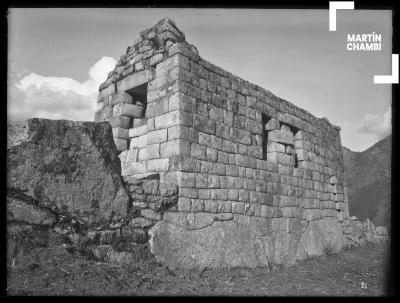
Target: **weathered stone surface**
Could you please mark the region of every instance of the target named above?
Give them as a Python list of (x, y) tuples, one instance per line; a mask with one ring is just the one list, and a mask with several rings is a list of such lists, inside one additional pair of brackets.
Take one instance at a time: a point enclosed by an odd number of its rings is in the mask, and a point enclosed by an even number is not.
[(49, 226), (53, 225), (56, 221), (56, 216), (52, 212), (45, 208), (40, 208), (34, 204), (30, 204), (29, 201), (23, 201), (7, 197), (7, 221), (10, 223), (22, 223), (38, 225), (44, 225)]
[(275, 118), (271, 118), (265, 125), (265, 130), (270, 131), (270, 130), (279, 129), (280, 127), (279, 121)]
[(126, 103), (131, 104), (133, 103), (133, 99), (132, 96), (125, 92), (120, 92), (116, 94), (115, 94), (110, 97), (110, 100), (109, 105), (114, 105), (122, 103)]
[(104, 119), (107, 121), (111, 124), (112, 128), (120, 128), (129, 129), (130, 125), (131, 118), (127, 116), (123, 116), (119, 115), (118, 116), (114, 116)]
[(135, 228), (145, 228), (150, 226), (153, 225), (153, 221), (149, 219), (145, 218), (144, 218), (139, 217), (132, 220), (131, 219), (130, 225)]
[(340, 251), (344, 245), (343, 241), (343, 237), (342, 228), (340, 224), (335, 218), (327, 217), (320, 220), (310, 222), (308, 227), (300, 239), (300, 242), (308, 256), (317, 256), (325, 254), (327, 252), (333, 252), (335, 253)]
[(133, 104), (123, 103), (119, 103), (121, 104), (116, 104), (113, 108), (113, 114), (114, 116), (121, 115), (136, 118), (143, 118), (144, 114), (144, 107)]
[(142, 243), (141, 244), (146, 242), (148, 238), (146, 232), (142, 229), (134, 228), (130, 226), (126, 226), (121, 228), (121, 233), (124, 240), (128, 242), (138, 243)]
[[(121, 117), (129, 116), (129, 147), (133, 153), (121, 154), (124, 176), (143, 176), (152, 172), (160, 172), (160, 181), (180, 186), (172, 196), (165, 196), (149, 183), (144, 182), (139, 186), (129, 186), (133, 204), (142, 210), (142, 217), (132, 219), (146, 229), (153, 227), (153, 250), (161, 261), (177, 266), (264, 266), (269, 263), (291, 264), (296, 260), (341, 249), (344, 229), (349, 240), (347, 195), (343, 184), (341, 143), (339, 130), (325, 120), (316, 117), (256, 85), (249, 83), (202, 59), (195, 47), (186, 42), (184, 36), (169, 19), (164, 19), (150, 29), (143, 31), (134, 46), (130, 46), (100, 89), (101, 93), (96, 118), (112, 120), (112, 126), (125, 123)], [(122, 108), (129, 108), (131, 102), (112, 104), (116, 89), (123, 98), (121, 90), (129, 93), (144, 104), (146, 119), (137, 119)], [(371, 239), (378, 235), (376, 228), (363, 225), (361, 230), (370, 230)], [(167, 211), (164, 205), (171, 205)]]
[(127, 150), (128, 146), (128, 140), (123, 139), (115, 137), (114, 138), (114, 142), (116, 147), (119, 152)]
[(130, 139), (131, 138), (141, 136), (148, 133), (147, 124), (145, 124), (143, 125), (129, 129), (128, 135)]
[(129, 133), (128, 129), (118, 128), (114, 128), (112, 129), (113, 133), (113, 137), (116, 138), (125, 139), (125, 140), (129, 139)]
[(152, 251), (155, 255), (157, 260), (172, 268), (182, 267), (187, 268), (222, 267), (264, 267), (271, 263), (289, 265), (298, 260), (317, 255), (323, 255), (328, 250), (334, 252), (338, 251), (343, 247), (341, 227), (337, 222), (332, 222), (333, 218), (326, 218), (310, 223), (308, 227), (300, 228), (297, 233), (291, 234), (282, 229), (274, 231), (271, 219), (257, 218), (253, 217), (246, 220), (246, 216), (239, 216), (234, 220), (224, 221), (214, 220), (212, 224), (204, 224), (195, 229), (186, 223), (187, 217), (184, 213), (175, 213), (173, 217), (159, 222), (148, 231), (151, 236), (150, 244)]
[(287, 132), (280, 130), (273, 130), (268, 133), (268, 139), (272, 141), (287, 144), (294, 144), (293, 134), (291, 132)]
[(380, 243), (388, 240), (387, 231), (385, 227), (379, 226), (375, 227), (375, 226), (368, 218), (364, 221), (358, 221), (357, 218), (352, 217), (349, 223), (349, 228), (350, 232), (346, 233), (346, 237), (347, 237), (350, 244), (357, 246), (363, 245), (368, 242), (376, 243)]
[(141, 211), (141, 216), (143, 216), (145, 218), (152, 220), (161, 220), (162, 218), (161, 214), (158, 213), (151, 209), (144, 209), (142, 210)]
[(35, 119), (27, 120), (26, 136), (23, 140), (8, 148), (7, 153), (8, 168), (7, 175), (7, 187), (9, 191), (13, 190), (13, 198), (17, 200), (32, 199), (39, 207), (43, 207), (72, 216), (78, 216), (81, 221), (88, 223), (102, 223), (112, 220), (117, 220), (127, 215), (129, 200), (121, 181), (121, 169), (116, 147), (113, 141), (112, 130), (108, 122), (78, 122), (63, 120)]
[(143, 71), (132, 74), (117, 82), (117, 91), (118, 93), (127, 91), (127, 90), (131, 89), (148, 82), (154, 79), (154, 71), (149, 69)]

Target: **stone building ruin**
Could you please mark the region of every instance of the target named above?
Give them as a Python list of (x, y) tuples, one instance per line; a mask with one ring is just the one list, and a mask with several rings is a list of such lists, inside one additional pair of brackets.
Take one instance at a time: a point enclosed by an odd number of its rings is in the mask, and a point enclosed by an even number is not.
[[(321, 119), (257, 86), (238, 77), (201, 58), (197, 49), (186, 41), (185, 36), (170, 19), (166, 18), (141, 33), (139, 39), (127, 49), (99, 89), (98, 104), (95, 121), (110, 121), (121, 162), (123, 179), (128, 180), (139, 179), (157, 173), (161, 184), (178, 186), (178, 205), (166, 210), (149, 231), (152, 251), (158, 260), (170, 266), (194, 267), (215, 266), (266, 266), (271, 263), (288, 264), (311, 256), (340, 251), (349, 241), (349, 215), (339, 127), (331, 124), (327, 119)], [(134, 203), (140, 207), (146, 207), (139, 193), (132, 193)]]

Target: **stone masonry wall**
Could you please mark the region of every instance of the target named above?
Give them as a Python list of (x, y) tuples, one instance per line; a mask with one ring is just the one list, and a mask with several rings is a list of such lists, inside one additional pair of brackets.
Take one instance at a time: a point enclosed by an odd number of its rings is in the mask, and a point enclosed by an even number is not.
[[(339, 251), (350, 237), (347, 191), (343, 173), (343, 163), (339, 127), (333, 125), (325, 118), (320, 119), (263, 89), (215, 66), (200, 57), (196, 48), (185, 41), (185, 36), (170, 19), (163, 19), (153, 27), (142, 32), (139, 39), (127, 50), (100, 89), (95, 120), (107, 120), (112, 124), (115, 143), (121, 152), (122, 176), (132, 179), (156, 172), (160, 174), (160, 182), (179, 185), (177, 210), (166, 212), (162, 220), (150, 231), (153, 253), (162, 261), (171, 266), (261, 266), (271, 263), (290, 263), (308, 256), (322, 254), (328, 249)], [(242, 243), (232, 250), (234, 241)], [(252, 248), (250, 254), (245, 255), (250, 244)]]

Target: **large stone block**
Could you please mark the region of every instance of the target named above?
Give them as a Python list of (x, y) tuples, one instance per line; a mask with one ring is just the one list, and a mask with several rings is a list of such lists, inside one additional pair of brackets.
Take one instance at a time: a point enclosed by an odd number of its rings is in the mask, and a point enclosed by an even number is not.
[(114, 94), (109, 97), (109, 105), (114, 105), (122, 103), (125, 103), (132, 104), (134, 101), (131, 95), (125, 92), (120, 92), (115, 94)]
[(155, 127), (156, 129), (167, 128), (173, 126), (179, 125), (186, 126), (192, 126), (192, 115), (189, 113), (182, 111), (178, 110), (178, 111), (169, 112), (163, 115), (155, 117)]
[(276, 142), (270, 141), (268, 141), (267, 144), (267, 152), (277, 152), (284, 153), (285, 151), (285, 145)]
[(147, 172), (147, 165), (146, 161), (142, 161), (144, 162), (125, 162), (125, 163), (122, 167), (122, 171), (121, 175), (124, 176), (128, 176), (132, 175), (143, 174)]
[(293, 145), (294, 144), (293, 133), (280, 130), (273, 130), (268, 133), (268, 140), (280, 143), (289, 144)]
[(121, 115), (130, 117), (135, 118), (143, 118), (144, 116), (144, 107), (133, 104), (123, 103), (121, 103), (119, 104), (114, 105), (113, 110), (113, 114), (114, 116)]
[(114, 138), (114, 141), (118, 151), (120, 152), (126, 150), (127, 150), (128, 146), (128, 141), (124, 139), (116, 138)]
[[(334, 218), (327, 218), (311, 223), (308, 227), (300, 224), (295, 228), (296, 232), (291, 234), (286, 231), (286, 222), (275, 219), (237, 215), (239, 219), (230, 221), (200, 220), (205, 224), (189, 225), (183, 217), (181, 221), (173, 220), (161, 221), (151, 228), (149, 232), (152, 238), (151, 249), (157, 260), (171, 268), (205, 268), (228, 267), (265, 267), (269, 264), (278, 264), (289, 265), (293, 264), (298, 260), (302, 260), (312, 256), (323, 255), (326, 250), (339, 251), (343, 245), (343, 238), (340, 225)], [(275, 227), (276, 232), (271, 228)]]
[(191, 156), (197, 159), (205, 160), (206, 158), (206, 147), (195, 143), (192, 143), (191, 146)]
[(148, 69), (129, 75), (116, 83), (116, 89), (118, 93), (127, 91), (128, 90), (134, 88), (138, 86), (146, 83), (154, 79), (155, 75), (155, 73), (153, 69)]
[[(162, 130), (157, 130), (147, 133), (147, 142), (148, 144), (161, 143), (167, 141), (167, 129), (160, 129)], [(147, 129), (147, 124), (146, 127)]]
[(242, 143), (240, 144), (250, 145), (251, 143), (251, 133), (248, 131), (243, 130), (236, 128), (231, 128), (230, 131), (230, 138), (235, 142)]
[(194, 129), (208, 134), (214, 135), (215, 133), (215, 121), (211, 120), (208, 118), (201, 115), (194, 115), (193, 120), (193, 125)]
[(154, 117), (162, 115), (168, 112), (169, 111), (168, 106), (168, 97), (164, 97), (148, 104), (146, 112), (146, 117), (151, 118), (149, 117)]
[(161, 157), (165, 158), (176, 155), (190, 155), (190, 142), (186, 140), (180, 139), (175, 139), (177, 140), (168, 141), (161, 144), (160, 153), (161, 153)]
[(147, 145), (147, 146), (141, 149), (140, 149), (138, 157), (139, 157), (139, 161), (154, 159), (160, 158), (160, 144), (150, 144), (152, 145)]
[(278, 120), (275, 118), (271, 118), (265, 125), (265, 130), (269, 131), (273, 130), (277, 130), (280, 129), (280, 125)]
[(193, 142), (198, 142), (198, 133), (192, 128), (179, 125), (168, 128), (168, 140), (180, 139), (184, 139)]
[(157, 159), (149, 160), (147, 163), (147, 168), (148, 172), (163, 172), (168, 171), (169, 165), (169, 159), (167, 158), (163, 159)]
[(130, 139), (130, 143), (129, 147), (130, 149), (143, 148), (147, 145), (147, 135), (141, 135), (143, 136), (135, 137)]
[(139, 127), (145, 125), (147, 125), (147, 120), (149, 119), (145, 118), (134, 118), (133, 121), (133, 128)]
[(131, 118), (126, 116), (115, 116), (104, 119), (110, 123), (112, 128), (120, 128), (129, 129), (130, 127), (131, 122)]
[(128, 129), (121, 128), (117, 127), (112, 129), (113, 135), (114, 138), (118, 138), (128, 140), (129, 138), (129, 133)]
[[(132, 138), (144, 135), (145, 133), (146, 135), (148, 131), (147, 124), (144, 124), (144, 125), (136, 127), (129, 129), (128, 135), (130, 139), (131, 138)], [(156, 143), (155, 141), (154, 143)]]

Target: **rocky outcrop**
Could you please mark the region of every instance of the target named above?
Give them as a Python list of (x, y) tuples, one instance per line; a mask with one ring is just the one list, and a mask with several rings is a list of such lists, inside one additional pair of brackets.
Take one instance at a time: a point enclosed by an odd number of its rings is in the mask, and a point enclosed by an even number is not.
[(367, 218), (365, 221), (360, 221), (354, 216), (350, 218), (350, 225), (345, 231), (346, 236), (350, 241), (350, 245), (355, 246), (361, 246), (369, 242), (376, 243), (378, 244), (383, 242), (388, 241), (389, 237), (387, 228), (383, 226), (375, 226), (373, 222)]
[(24, 124), (15, 124), (10, 127), (7, 154), (7, 219), (9, 243), (8, 257), (12, 259), (27, 241), (46, 246), (55, 244), (48, 239), (59, 238), (65, 245), (80, 245), (96, 259), (123, 262), (133, 262), (140, 256), (149, 255), (147, 230), (161, 219), (164, 211), (173, 210), (177, 201), (177, 188), (160, 182), (158, 173), (142, 178), (122, 180), (120, 162), (113, 139), (111, 125), (107, 122), (78, 122), (63, 120), (31, 119)]
[[(116, 222), (124, 218), (128, 215), (130, 204), (129, 197), (122, 184), (120, 163), (113, 139), (110, 125), (106, 122), (99, 123), (89, 122), (78, 122), (63, 120), (29, 119), (23, 132), (19, 132), (21, 139), (10, 142), (7, 152), (8, 161), (7, 174), (8, 205), (9, 221), (28, 221), (28, 223), (37, 224), (38, 217), (46, 217), (47, 224), (53, 224), (64, 217), (72, 218), (84, 225), (102, 225), (112, 222)], [(39, 214), (29, 222), (26, 212), (31, 213)]]

